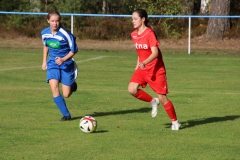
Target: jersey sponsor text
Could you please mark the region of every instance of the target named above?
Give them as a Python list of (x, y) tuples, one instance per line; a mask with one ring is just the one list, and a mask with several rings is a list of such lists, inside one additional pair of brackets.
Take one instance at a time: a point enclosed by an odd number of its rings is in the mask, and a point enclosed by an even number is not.
[(135, 48), (138, 49), (148, 49), (148, 45), (146, 44), (141, 44), (135, 43)]

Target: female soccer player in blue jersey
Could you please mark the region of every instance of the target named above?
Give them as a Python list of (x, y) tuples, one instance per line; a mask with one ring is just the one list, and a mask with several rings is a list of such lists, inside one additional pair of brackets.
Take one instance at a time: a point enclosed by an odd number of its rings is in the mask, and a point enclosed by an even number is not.
[[(46, 28), (41, 31), (41, 35), (44, 46), (43, 47), (43, 58), (42, 69), (47, 71), (47, 81), (49, 84), (53, 95), (53, 99), (58, 108), (63, 116), (59, 121), (64, 121), (71, 120), (71, 115), (66, 105), (64, 98), (68, 98), (72, 93), (77, 90), (77, 85), (75, 81), (77, 72), (76, 68), (76, 64), (72, 58), (78, 51), (78, 47), (76, 44), (76, 37), (65, 29), (60, 25), (61, 16), (60, 16), (59, 12), (55, 11), (50, 11), (47, 16), (47, 21), (50, 26)], [(60, 92), (59, 83), (62, 83), (62, 96)]]

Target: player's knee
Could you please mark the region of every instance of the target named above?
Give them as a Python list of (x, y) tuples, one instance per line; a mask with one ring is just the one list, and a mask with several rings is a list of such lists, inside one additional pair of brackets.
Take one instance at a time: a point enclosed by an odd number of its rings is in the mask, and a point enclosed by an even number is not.
[(63, 97), (65, 98), (69, 98), (71, 94), (72, 93), (63, 93)]
[(128, 90), (129, 94), (134, 95), (137, 93), (137, 90), (131, 87), (128, 87)]
[(168, 101), (168, 99), (166, 95), (158, 95), (159, 100), (162, 105), (166, 104)]

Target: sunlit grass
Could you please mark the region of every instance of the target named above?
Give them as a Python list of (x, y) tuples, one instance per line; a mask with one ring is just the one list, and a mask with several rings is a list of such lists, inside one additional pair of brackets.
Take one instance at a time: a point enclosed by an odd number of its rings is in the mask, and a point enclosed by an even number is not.
[[(151, 105), (134, 98), (127, 93), (127, 86), (135, 67), (136, 59), (136, 54), (115, 52), (80, 51), (75, 57), (79, 67), (78, 90), (66, 101), (73, 118), (70, 122), (58, 122), (61, 115), (53, 102), (49, 86), (45, 81), (45, 72), (41, 70), (42, 55), (41, 50), (0, 50), (1, 63), (0, 70), (0, 104), (1, 110), (0, 133), (0, 159), (6, 160), (19, 159), (57, 159), (85, 159), (120, 159), (184, 159), (238, 159), (240, 155), (239, 139), (240, 121), (240, 57), (223, 55), (177, 54), (170, 52), (162, 52), (167, 69), (168, 83), (170, 92), (168, 96), (174, 103), (179, 120), (183, 124), (180, 131), (170, 131), (170, 120), (162, 107), (159, 107), (159, 115), (155, 118), (150, 117)], [(96, 133), (90, 134), (83, 134), (78, 127), (80, 118), (86, 115), (92, 115), (98, 120), (98, 128)], [(155, 96), (153, 91), (147, 86), (146, 91)]]

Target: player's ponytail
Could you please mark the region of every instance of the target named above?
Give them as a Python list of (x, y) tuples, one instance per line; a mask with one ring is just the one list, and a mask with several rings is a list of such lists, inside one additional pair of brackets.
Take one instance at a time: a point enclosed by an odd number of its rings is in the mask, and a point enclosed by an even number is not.
[(133, 12), (139, 13), (138, 14), (140, 18), (145, 18), (145, 19), (144, 23), (146, 27), (150, 28), (154, 33), (156, 37), (157, 40), (157, 36), (152, 26), (150, 25), (149, 24), (148, 15), (146, 11), (147, 10), (142, 9), (138, 9)]

